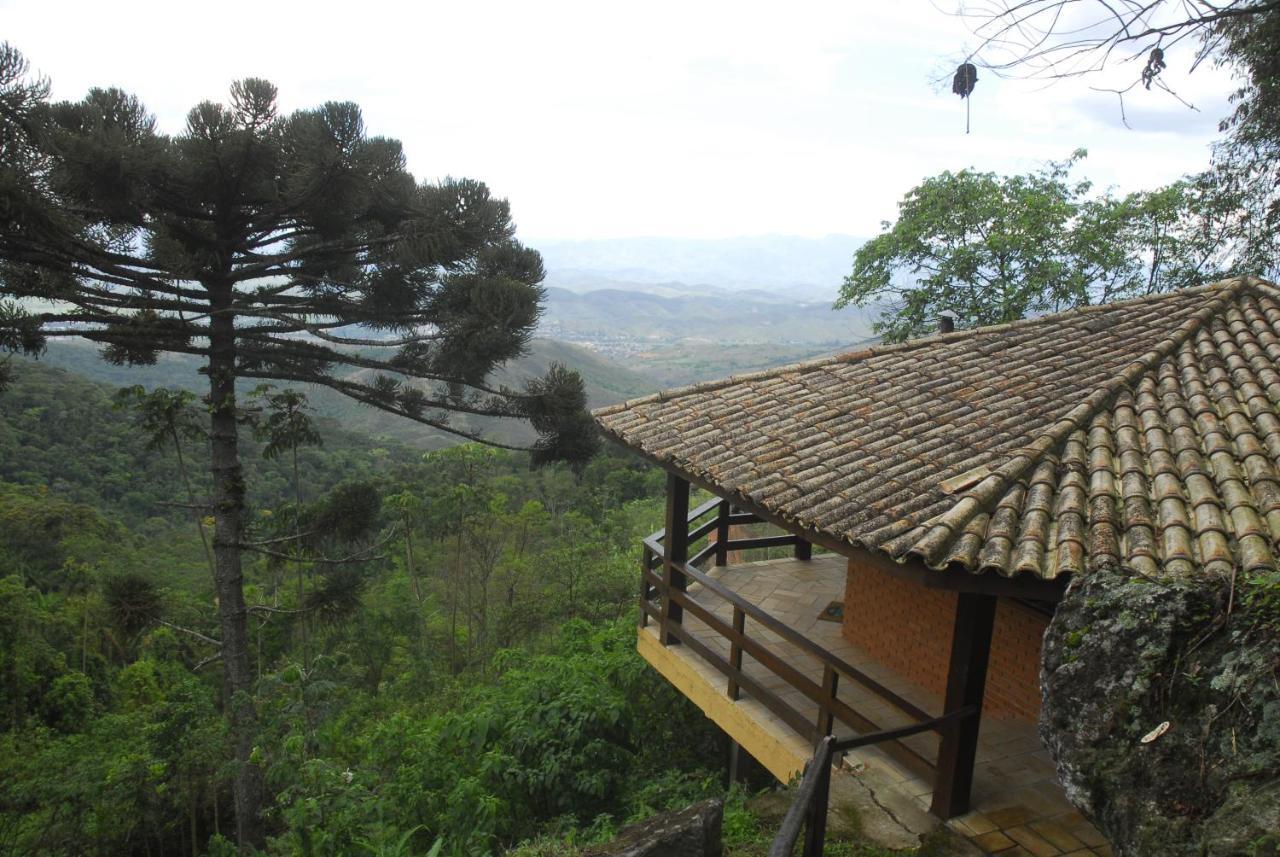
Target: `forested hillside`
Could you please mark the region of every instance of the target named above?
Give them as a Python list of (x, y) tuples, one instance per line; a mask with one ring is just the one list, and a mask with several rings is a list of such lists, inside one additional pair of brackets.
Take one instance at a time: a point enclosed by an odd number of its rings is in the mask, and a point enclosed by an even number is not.
[[(21, 361), (9, 389), (0, 395), (0, 481), (45, 489), (56, 496), (95, 507), (111, 517), (133, 524), (155, 517), (173, 518), (180, 510), (164, 504), (185, 502), (178, 462), (172, 452), (149, 450), (133, 413), (116, 402), (114, 387), (94, 382), (44, 361)], [(324, 447), (303, 447), (298, 451), (301, 480), (313, 491), (328, 491), (341, 481), (366, 479), (418, 459), (418, 454), (395, 442), (371, 443), (368, 437), (345, 430), (332, 420), (322, 421)], [(269, 507), (293, 495), (289, 463), (259, 458), (249, 489), (251, 501)], [(207, 473), (197, 467), (189, 474), (198, 492), (207, 493)]]
[[(581, 373), (588, 401), (593, 408), (649, 393), (658, 389), (658, 382), (588, 350), (567, 343), (534, 338), (527, 354), (497, 371), (492, 379), (497, 383), (515, 386), (546, 373), (554, 362)], [(82, 340), (73, 339), (54, 342), (39, 362), (68, 369), (84, 377), (117, 385), (140, 384), (147, 388), (177, 387), (191, 390), (201, 395), (207, 392), (207, 380), (198, 374), (199, 360), (184, 355), (168, 354), (159, 356), (154, 365), (123, 367), (101, 360), (99, 346)], [(438, 449), (458, 442), (458, 437), (358, 404), (328, 388), (302, 384), (317, 415), (339, 421), (343, 427), (379, 441), (392, 440), (417, 449)], [(459, 419), (458, 426), (476, 428), (497, 439), (509, 443), (529, 443), (534, 435), (526, 422), (481, 417), (473, 420)]]
[[(246, 587), (262, 713), (255, 751), (274, 799), (267, 812), (272, 854), (423, 853), (439, 841), (443, 855), (493, 854), (526, 839), (563, 842), (599, 838), (627, 820), (720, 788), (712, 773), (723, 749), (705, 719), (635, 656), (632, 610), (637, 538), (659, 525), (661, 475), (626, 456), (600, 455), (578, 479), (566, 468), (530, 470), (524, 457), (467, 445), (422, 455), (396, 445), (375, 447), (357, 436), (322, 423), (324, 446), (300, 448), (298, 515), (290, 469), (250, 453), (253, 521), (247, 540)], [(148, 451), (109, 389), (52, 366), (22, 363), (0, 401), (0, 637), (0, 854), (230, 854), (231, 783), (210, 578), (195, 525), (183, 509), (162, 505), (184, 497), (172, 450)], [(303, 532), (297, 547), (277, 547), (280, 534)]]

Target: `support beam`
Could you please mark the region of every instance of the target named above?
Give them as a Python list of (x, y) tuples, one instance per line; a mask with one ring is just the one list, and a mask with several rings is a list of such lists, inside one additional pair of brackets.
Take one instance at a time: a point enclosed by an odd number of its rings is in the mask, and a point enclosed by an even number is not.
[(968, 812), (969, 808), (980, 721), (997, 601), (995, 596), (961, 591), (957, 597), (957, 606), (943, 712), (949, 712), (971, 705), (976, 709), (974, 715), (951, 721), (942, 731), (931, 810), (938, 817), (946, 819)]
[(727, 775), (727, 782), (726, 789), (730, 789), (739, 780), (740, 758), (741, 748), (737, 741), (730, 738), (730, 744)]
[(668, 630), (669, 624), (680, 624), (682, 620), (682, 607), (671, 602), (670, 595), (671, 590), (686, 591), (687, 581), (685, 574), (675, 566), (685, 564), (688, 558), (688, 524), (690, 483), (674, 473), (668, 472), (666, 497), (665, 534), (663, 539), (664, 591), (661, 603), (661, 629), (663, 645), (678, 645), (680, 641)]

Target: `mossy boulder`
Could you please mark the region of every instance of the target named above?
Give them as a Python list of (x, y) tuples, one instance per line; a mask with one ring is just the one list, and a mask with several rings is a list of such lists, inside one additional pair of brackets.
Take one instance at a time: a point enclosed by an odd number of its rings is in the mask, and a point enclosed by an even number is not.
[(1071, 586), (1046, 634), (1042, 663), (1043, 707), (1039, 728), (1072, 802), (1092, 819), (1121, 855), (1276, 855), (1280, 849), (1280, 628), (1274, 595), (1244, 581), (1232, 596), (1229, 582), (1213, 580), (1157, 582), (1115, 568), (1098, 570)]
[(663, 813), (625, 828), (608, 844), (585, 852), (586, 857), (719, 857), (723, 854), (722, 827), (724, 804), (721, 798), (706, 800), (680, 810)]

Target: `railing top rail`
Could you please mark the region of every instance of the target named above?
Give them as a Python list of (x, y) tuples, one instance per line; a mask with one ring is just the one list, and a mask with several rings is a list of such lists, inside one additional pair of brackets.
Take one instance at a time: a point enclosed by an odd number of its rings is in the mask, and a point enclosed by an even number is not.
[[(714, 498), (689, 511), (686, 521), (687, 525), (693, 523), (711, 511), (719, 507), (723, 501), (719, 498)], [(651, 540), (660, 544), (665, 537), (666, 533), (666, 529), (662, 528), (651, 534), (644, 540), (647, 542)], [(661, 552), (660, 547), (657, 552)]]
[[(929, 714), (841, 658), (827, 650), (690, 564), (678, 563), (678, 569), (688, 577), (698, 582), (705, 588), (741, 610), (747, 615), (798, 648), (847, 677), (853, 679), (874, 692), (916, 720), (931, 720)], [(662, 555), (662, 546), (651, 536), (644, 540), (645, 545), (658, 555)]]

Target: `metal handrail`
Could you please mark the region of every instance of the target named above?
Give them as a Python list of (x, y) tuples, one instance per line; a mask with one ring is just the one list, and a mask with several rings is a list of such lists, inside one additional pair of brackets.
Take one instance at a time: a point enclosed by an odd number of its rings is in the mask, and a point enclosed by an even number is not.
[(858, 748), (905, 737), (938, 728), (951, 720), (976, 715), (977, 706), (969, 705), (930, 720), (902, 727), (839, 739), (827, 735), (819, 742), (813, 757), (806, 765), (794, 799), (770, 848), (769, 857), (790, 857), (802, 829), (806, 830), (804, 857), (821, 857), (824, 848), (832, 766), (832, 762), (836, 754)]
[(790, 857), (799, 838), (802, 828), (808, 831), (803, 857), (817, 857), (821, 855), (824, 841), (831, 771), (835, 739), (827, 735), (819, 744), (812, 759), (807, 763), (794, 800), (782, 822), (769, 851), (769, 857)]

